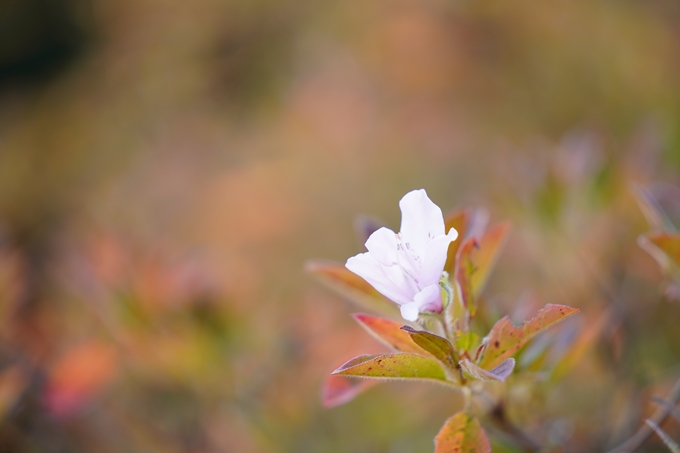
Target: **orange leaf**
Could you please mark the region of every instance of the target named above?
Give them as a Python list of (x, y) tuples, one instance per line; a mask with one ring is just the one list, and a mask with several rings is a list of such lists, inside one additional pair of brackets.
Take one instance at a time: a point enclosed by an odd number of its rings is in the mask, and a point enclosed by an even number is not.
[(478, 241), (474, 238), (468, 238), (460, 246), (457, 258), (455, 274), (454, 275), (459, 284), (461, 298), (464, 306), (474, 312), (474, 293), (472, 285), (472, 276), (479, 270), (471, 256), (475, 250), (479, 248)]
[(556, 323), (578, 312), (578, 309), (562, 305), (548, 304), (538, 312), (536, 316), (530, 320), (517, 327), (513, 325), (508, 316), (504, 317), (495, 324), (483, 341), (483, 348), (477, 364), (482, 368), (487, 369), (496, 367), (504, 360), (516, 352), (531, 339), (539, 333)]
[(445, 232), (447, 232), (453, 227), (458, 233), (458, 239), (450, 244), (448, 251), (448, 255), (445, 267), (445, 270), (451, 274), (454, 271), (457, 253), (460, 246), (466, 236), (470, 213), (468, 209), (460, 209), (447, 214), (445, 218)]
[(415, 344), (410, 335), (405, 331), (401, 329), (402, 323), (386, 319), (365, 314), (360, 313), (352, 315), (366, 331), (379, 341), (391, 349), (396, 351), (409, 352), (421, 354), (426, 352)]
[(117, 364), (117, 357), (112, 347), (97, 340), (93, 340), (70, 349), (66, 354), (51, 367), (48, 373), (48, 382), (46, 398), (46, 403), (51, 410), (58, 415), (66, 415), (72, 412), (97, 392), (101, 390), (113, 378)]
[(345, 404), (353, 399), (359, 394), (380, 382), (373, 380), (350, 378), (343, 376), (331, 375), (327, 377), (322, 388), (322, 393), (321, 397), (323, 405), (328, 408), (339, 406)]
[(447, 420), (435, 438), (435, 453), (491, 453), (491, 447), (488, 439), (481, 425), (477, 419), (463, 412), (459, 412)]
[(481, 293), (488, 279), (507, 238), (511, 225), (507, 222), (503, 222), (492, 227), (485, 232), (479, 240), (473, 237), (467, 239), (460, 245), (456, 259), (455, 277), (460, 285), (464, 305), (474, 314), (475, 302)]

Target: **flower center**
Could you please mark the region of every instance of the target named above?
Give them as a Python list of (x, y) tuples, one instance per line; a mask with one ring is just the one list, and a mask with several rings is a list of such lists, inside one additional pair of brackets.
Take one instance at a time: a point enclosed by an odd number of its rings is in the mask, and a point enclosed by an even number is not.
[(401, 233), (396, 234), (397, 240), (397, 257), (398, 263), (406, 273), (418, 283), (419, 279), (420, 270), (422, 266), (422, 258), (418, 255), (409, 242), (404, 241)]

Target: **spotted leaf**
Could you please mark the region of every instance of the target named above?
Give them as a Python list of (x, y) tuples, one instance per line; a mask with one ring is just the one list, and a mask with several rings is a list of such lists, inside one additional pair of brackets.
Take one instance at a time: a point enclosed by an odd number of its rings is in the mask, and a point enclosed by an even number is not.
[(495, 324), (483, 341), (483, 347), (476, 365), (488, 370), (497, 366), (505, 359), (511, 356), (536, 335), (549, 327), (578, 312), (578, 309), (562, 305), (548, 304), (538, 312), (536, 316), (517, 327), (513, 325), (508, 316), (504, 317)]
[(491, 453), (491, 447), (488, 439), (481, 425), (477, 419), (463, 412), (459, 412), (447, 420), (435, 438), (435, 453)]
[(386, 380), (394, 380), (413, 379), (418, 380), (446, 382), (446, 375), (439, 362), (433, 358), (407, 353), (396, 353), (392, 354), (359, 356), (346, 363), (334, 371), (334, 375), (352, 376)]

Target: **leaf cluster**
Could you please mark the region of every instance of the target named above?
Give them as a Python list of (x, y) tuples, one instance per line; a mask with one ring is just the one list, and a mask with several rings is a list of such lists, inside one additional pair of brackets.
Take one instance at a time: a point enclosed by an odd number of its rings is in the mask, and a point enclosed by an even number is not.
[(486, 228), (486, 216), (483, 211), (465, 209), (452, 212), (445, 219), (446, 229), (455, 228), (462, 238), (450, 246), (444, 275), (441, 282), (444, 308), (441, 314), (423, 314), (416, 323), (406, 324), (398, 320), (398, 312), (393, 304), (341, 264), (318, 261), (308, 263), (307, 269), (325, 283), (342, 293), (365, 309), (369, 309), (381, 316), (362, 313), (354, 315), (355, 320), (371, 335), (386, 346), (391, 352), (356, 357), (337, 368), (325, 383), (322, 395), (324, 404), (330, 407), (346, 403), (377, 382), (399, 380), (434, 382), (448, 388), (462, 392), (466, 397), (465, 407), (446, 421), (435, 440), (436, 453), (459, 452), (490, 452), (489, 441), (477, 418), (471, 414), (471, 398), (482, 389), (485, 382), (505, 382), (515, 369), (514, 355), (538, 334), (580, 310), (563, 305), (548, 304), (533, 317), (519, 326), (513, 325), (508, 316), (498, 320), (483, 338), (470, 325), (477, 313), (481, 294), (510, 232), (510, 224), (505, 222)]

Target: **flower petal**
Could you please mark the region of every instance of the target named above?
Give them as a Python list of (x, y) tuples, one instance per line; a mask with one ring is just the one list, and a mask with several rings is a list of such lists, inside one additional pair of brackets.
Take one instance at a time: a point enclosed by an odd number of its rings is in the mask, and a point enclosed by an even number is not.
[(397, 264), (397, 238), (395, 233), (391, 230), (383, 226), (371, 234), (365, 244), (366, 247), (373, 257), (384, 266), (392, 266)]
[(409, 302), (411, 303), (404, 304), (400, 306), (401, 315), (405, 320), (409, 321), (413, 321), (417, 320), (419, 312), (418, 302)]
[(426, 244), (431, 240), (437, 237), (445, 234), (445, 229), (443, 215), (441, 209), (429, 199), (424, 189), (420, 189), (409, 192), (401, 199), (399, 203), (402, 215), (401, 226), (400, 232), (403, 237), (405, 242), (409, 243), (414, 249), (416, 253), (422, 256), (424, 252)]
[(439, 236), (435, 238), (426, 245), (420, 276), (419, 283), (421, 287), (437, 283), (441, 277), (446, 262), (449, 245), (457, 238), (458, 234), (456, 230), (451, 228), (448, 234)]
[[(379, 292), (396, 303), (403, 304), (408, 303), (412, 301), (414, 292), (405, 280), (406, 276), (402, 275), (403, 271), (397, 266), (385, 268), (372, 256), (370, 252), (366, 252), (347, 259), (346, 268), (363, 278)], [(389, 274), (385, 271), (388, 270)]]
[(398, 265), (417, 282), (419, 281), (420, 277), (422, 260), (420, 256), (412, 249), (409, 243), (405, 243), (401, 234), (396, 236), (397, 246), (397, 252), (396, 256)]
[(428, 286), (414, 296), (414, 300), (418, 305), (419, 312), (426, 312), (424, 311), (440, 313), (442, 309), (442, 301), (441, 290), (438, 284), (434, 284), (429, 286)]

